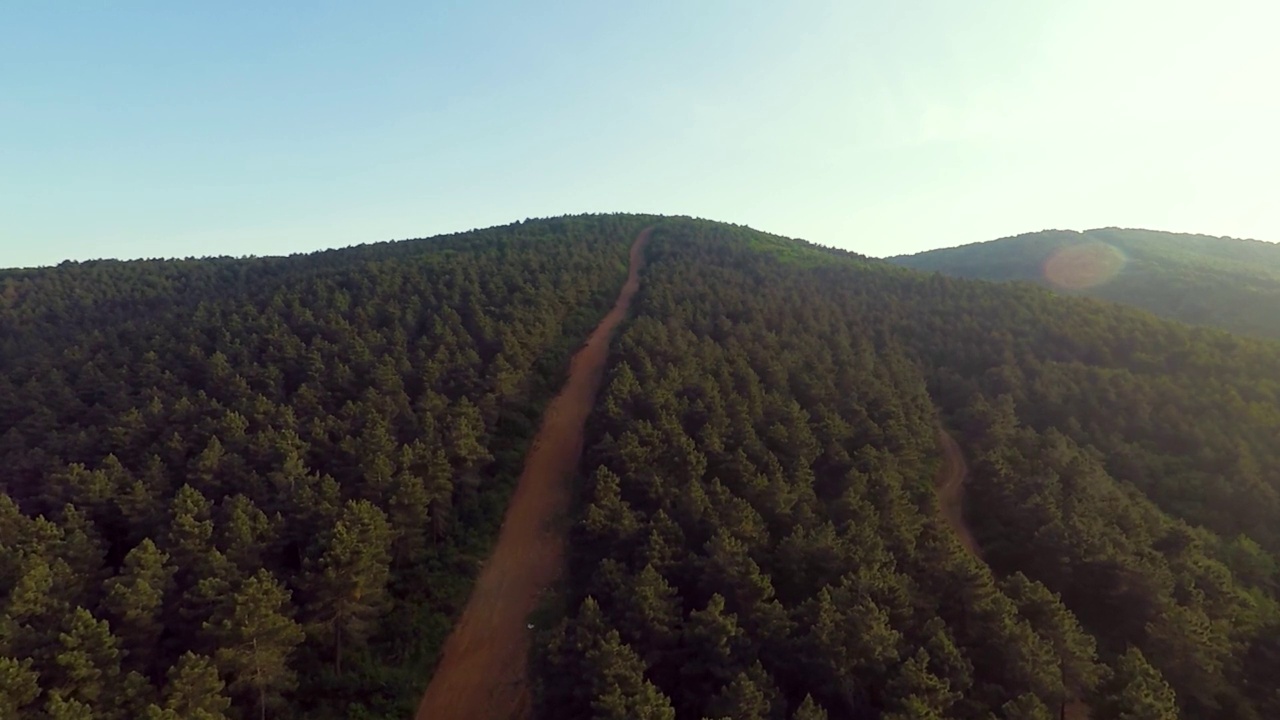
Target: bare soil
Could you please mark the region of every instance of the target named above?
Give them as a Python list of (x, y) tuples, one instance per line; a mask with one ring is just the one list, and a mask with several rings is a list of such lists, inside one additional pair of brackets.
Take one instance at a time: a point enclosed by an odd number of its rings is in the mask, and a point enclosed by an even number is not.
[(644, 249), (650, 230), (641, 231), (631, 248), (629, 275), (614, 306), (572, 359), (566, 383), (546, 409), (506, 513), (496, 546), (478, 578), (462, 614), (446, 642), (440, 662), (420, 704), (416, 720), (517, 720), (531, 716), (531, 698), (525, 672), (531, 634), (526, 622), (542, 594), (555, 580), (562, 569), (564, 540), (553, 525), (570, 508), (572, 480), (582, 453), (584, 424), (592, 408), (603, 377), (611, 338), (626, 314), (638, 289)]

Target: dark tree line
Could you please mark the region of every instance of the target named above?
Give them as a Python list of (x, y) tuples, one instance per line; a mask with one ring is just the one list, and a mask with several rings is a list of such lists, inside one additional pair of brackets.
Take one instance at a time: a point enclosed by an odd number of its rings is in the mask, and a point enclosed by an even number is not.
[(600, 216), (529, 222), (464, 235), (277, 259), (70, 264), (54, 269), (0, 273), (0, 664), (0, 718), (131, 718), (408, 717), (498, 523), (545, 398), (557, 386), (568, 354), (611, 303), (625, 276), (627, 251), (644, 218)]

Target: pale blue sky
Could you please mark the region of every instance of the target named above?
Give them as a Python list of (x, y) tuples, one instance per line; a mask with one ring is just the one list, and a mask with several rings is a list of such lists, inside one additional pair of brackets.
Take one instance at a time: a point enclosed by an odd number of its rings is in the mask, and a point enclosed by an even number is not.
[(1280, 240), (1280, 51), (1273, 39), (1280, 12), (1272, 1), (1087, 0), (669, 1), (258, 3), (62, 2), (10, 0), (0, 5), (0, 267), (51, 264), (66, 258), (276, 254), (441, 233), (547, 215), (614, 210), (698, 215), (883, 256), (1043, 229), (1118, 225)]

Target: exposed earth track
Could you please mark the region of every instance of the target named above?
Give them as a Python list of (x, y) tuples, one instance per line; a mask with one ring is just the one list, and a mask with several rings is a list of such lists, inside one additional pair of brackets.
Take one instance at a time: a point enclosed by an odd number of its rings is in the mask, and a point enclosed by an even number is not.
[(532, 636), (526, 620), (539, 601), (539, 595), (553, 583), (562, 569), (564, 541), (552, 524), (570, 508), (572, 479), (582, 453), (584, 425), (600, 388), (613, 334), (625, 316), (639, 287), (639, 275), (650, 230), (639, 233), (630, 250), (629, 274), (614, 306), (572, 358), (567, 379), (560, 392), (547, 406), (507, 509), (497, 543), (476, 582), (466, 606), (443, 647), (442, 657), (417, 711), (416, 720), (516, 720), (528, 717), (532, 708), (525, 666)]
[(967, 466), (963, 453), (954, 438), (946, 430), (939, 428), (937, 434), (944, 461), (935, 481), (935, 487), (942, 516), (967, 551), (977, 558), (981, 559), (981, 551), (963, 515), (964, 485), (968, 472)]

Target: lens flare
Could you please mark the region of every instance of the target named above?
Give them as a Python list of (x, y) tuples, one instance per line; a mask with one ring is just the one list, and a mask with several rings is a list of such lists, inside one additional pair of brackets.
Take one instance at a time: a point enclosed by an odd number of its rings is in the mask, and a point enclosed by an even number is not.
[(1101, 285), (1115, 278), (1127, 262), (1127, 258), (1122, 251), (1108, 244), (1100, 242), (1090, 242), (1062, 248), (1054, 252), (1046, 261), (1043, 268), (1044, 278), (1055, 287), (1070, 290), (1083, 290)]

